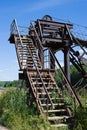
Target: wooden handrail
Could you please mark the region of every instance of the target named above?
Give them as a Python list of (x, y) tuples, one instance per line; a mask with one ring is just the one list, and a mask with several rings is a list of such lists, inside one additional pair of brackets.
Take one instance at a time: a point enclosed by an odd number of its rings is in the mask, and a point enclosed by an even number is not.
[(51, 54), (53, 58), (56, 62), (60, 69), (60, 71), (67, 84), (67, 89), (68, 87), (69, 91), (70, 89), (73, 95), (79, 104), (81, 108), (82, 106), (82, 105), (76, 93), (71, 84), (67, 78), (67, 77), (62, 68), (56, 57), (49, 48), (50, 54)]
[(29, 49), (26, 45), (26, 47), (31, 56), (35, 67), (38, 74), (43, 85), (45, 91), (52, 106), (54, 108), (53, 102), (52, 101), (49, 95), (45, 85), (40, 73), (40, 72), (35, 62), (34, 63), (33, 54), (31, 52), (30, 47)]

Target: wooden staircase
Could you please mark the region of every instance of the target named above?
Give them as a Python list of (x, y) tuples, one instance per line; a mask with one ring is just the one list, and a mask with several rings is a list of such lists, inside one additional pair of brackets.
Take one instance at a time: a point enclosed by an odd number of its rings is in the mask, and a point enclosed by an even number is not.
[[(67, 126), (67, 120), (71, 118), (71, 116), (70, 112), (67, 107), (65, 103), (64, 99), (60, 90), (56, 83), (54, 78), (51, 73), (50, 70), (46, 69), (42, 69), (41, 63), (38, 56), (36, 47), (34, 45), (31, 38), (28, 36), (23, 36), (22, 34), (21, 38), (22, 44), (22, 50), (21, 47), (18, 43), (18, 48), (19, 56), (21, 60), (22, 64), (22, 69), (27, 69), (27, 75), (29, 82), (29, 87), (31, 87), (33, 94), (39, 109), (41, 113), (45, 114), (47, 119), (51, 124), (52, 126), (57, 127), (63, 126)], [(22, 51), (22, 56), (21, 54)], [(27, 53), (27, 58), (26, 56)], [(19, 40), (18, 38), (17, 40)]]
[[(18, 55), (18, 59), (21, 71), (26, 69), (27, 77), (29, 84), (29, 86), (31, 89), (36, 102), (41, 114), (45, 114), (46, 117), (49, 122), (51, 123), (52, 127), (56, 127), (67, 126), (67, 120), (71, 118), (71, 114), (68, 108), (67, 107), (61, 92), (60, 91), (59, 87), (58, 87), (52, 74), (49, 69), (42, 69), (42, 66), (39, 58), (37, 52), (37, 50), (33, 43), (31, 38), (29, 36), (21, 35), (20, 38), (16, 36), (14, 36), (15, 43), (16, 47), (16, 50)], [(21, 37), (21, 41), (20, 43), (20, 39)]]
[[(39, 59), (38, 56), (36, 49), (34, 45), (33, 43), (32, 45), (32, 40), (33, 39), (29, 38), (29, 36), (21, 35), (20, 38), (15, 36), (16, 48), (16, 52), (17, 50), (19, 64), (21, 69), (28, 69), (29, 68), (33, 69), (35, 65), (39, 68), (41, 68), (41, 64)], [(20, 43), (20, 39), (21, 37), (21, 41)], [(33, 59), (32, 57), (33, 55)]]
[(70, 112), (66, 105), (63, 97), (53, 77), (49, 70), (40, 70), (39, 69), (40, 75), (36, 72), (32, 73), (31, 71), (28, 71), (27, 74), (30, 84), (31, 87), (35, 97), (36, 101), (36, 102), (41, 113), (46, 115), (47, 120), (51, 123), (52, 126), (57, 127), (63, 126), (67, 126), (67, 122), (71, 117), (71, 116)]
[[(12, 30), (11, 35), (9, 39), (10, 43), (15, 43), (16, 51), (20, 69), (23, 73), (22, 78), (28, 81), (28, 83), (27, 85), (30, 90), (31, 88), (31, 92), (35, 100), (37, 105), (40, 112), (40, 113), (45, 115), (47, 120), (50, 122), (52, 127), (57, 127), (68, 126), (69, 123), (72, 116), (70, 111), (66, 104), (63, 95), (61, 90), (60, 92), (60, 88), (57, 84), (53, 75), (52, 70), (54, 73), (54, 70), (48, 69), (44, 69), (40, 58), (39, 59), (38, 50), (34, 44), (34, 43), (29, 35), (21, 35), (19, 32), (17, 24), (15, 20), (14, 20), (11, 26), (12, 26)], [(70, 84), (61, 67), (57, 60), (57, 62), (59, 66), (64, 79), (66, 81), (67, 85), (70, 89), (74, 97), (78, 102), (81, 105), (79, 100), (76, 94)], [(37, 39), (39, 42), (38, 36)]]

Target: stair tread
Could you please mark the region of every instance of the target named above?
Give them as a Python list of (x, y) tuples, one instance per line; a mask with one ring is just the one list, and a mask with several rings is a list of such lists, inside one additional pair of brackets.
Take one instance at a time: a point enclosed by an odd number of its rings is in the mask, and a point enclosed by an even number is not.
[[(56, 84), (54, 82), (50, 83), (44, 82), (44, 84), (48, 84), (48, 85), (52, 84)], [(38, 82), (33, 82), (33, 84), (42, 84), (42, 82), (36, 83)]]
[(47, 111), (48, 113), (55, 112), (65, 112), (67, 110), (65, 109), (61, 109), (57, 110), (47, 110), (43, 111), (46, 113)]
[[(46, 87), (47, 90), (57, 90), (57, 88), (50, 87)], [(36, 89), (40, 90), (44, 90), (44, 88), (42, 87), (36, 87)], [(38, 84), (38, 83), (37, 82), (37, 84)], [(49, 85), (50, 85), (50, 84), (49, 83)]]
[(50, 126), (53, 127), (57, 127), (55, 128), (60, 127), (67, 127), (69, 125), (67, 124), (62, 123), (60, 124), (55, 124)]
[(27, 61), (27, 64), (35, 64), (33, 63), (38, 64), (40, 65), (40, 62), (39, 62)]
[[(44, 79), (47, 80), (51, 80), (51, 78), (46, 78), (42, 77), (43, 81)], [(33, 81), (35, 79), (36, 80), (37, 79), (41, 79), (38, 77), (34, 77), (36, 78), (32, 77)]]
[(69, 116), (54, 116), (52, 117), (48, 117), (48, 120), (54, 120), (67, 119), (71, 117)]
[[(47, 93), (45, 92), (41, 92), (43, 93), (39, 92), (38, 91), (38, 95), (46, 95)], [(52, 92), (47, 92), (49, 93), (47, 94), (52, 94)]]
[[(30, 53), (30, 50), (29, 52), (27, 48), (25, 49), (24, 47), (23, 49), (19, 48), (18, 47), (19, 52), (23, 51), (21, 52), (26, 52)], [(33, 54), (36, 54), (36, 50), (34, 48), (33, 50), (29, 49), (31, 50)]]
[[(30, 61), (32, 61), (32, 58), (28, 58), (28, 57), (26, 58)], [(35, 57), (35, 61), (39, 61), (40, 63), (40, 60), (36, 58)]]
[[(45, 74), (41, 73), (42, 78), (46, 78), (44, 79), (49, 78), (50, 78), (49, 74), (43, 75)], [(36, 78), (37, 77), (38, 79), (37, 75), (32, 75), (31, 73), (32, 78)], [(49, 77), (48, 78), (48, 76), (49, 76)]]
[[(51, 98), (51, 100), (63, 100), (65, 99), (61, 97), (57, 98), (58, 97), (54, 98)], [(41, 100), (47, 100), (49, 98), (38, 98)]]
[[(61, 106), (65, 104), (63, 103), (56, 103), (52, 105), (56, 106)], [(46, 105), (50, 106), (53, 104), (41, 104), (41, 106), (48, 106)]]

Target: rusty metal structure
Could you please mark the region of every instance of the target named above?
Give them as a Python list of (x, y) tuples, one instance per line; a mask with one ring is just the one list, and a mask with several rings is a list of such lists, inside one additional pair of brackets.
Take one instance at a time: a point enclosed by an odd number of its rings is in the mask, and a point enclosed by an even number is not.
[[(31, 22), (29, 27), (24, 27), (18, 26), (16, 20), (13, 20), (12, 24), (11, 25), (11, 30), (10, 37), (9, 39), (10, 43), (14, 43), (15, 45), (18, 61), (20, 69), (19, 74), (19, 79), (21, 79), (26, 80), (28, 91), (28, 99), (30, 104), (32, 101), (31, 97), (33, 97), (33, 99), (36, 103), (41, 114), (45, 114), (47, 118), (47, 119), (51, 124), (54, 127), (66, 126), (68, 122), (68, 120), (70, 120), (72, 116), (71, 112), (66, 103), (63, 92), (65, 88), (66, 89), (68, 94), (67, 93), (67, 97), (74, 98), (74, 99), (79, 106), (82, 107), (82, 105), (76, 93), (76, 86), (78, 86), (87, 78), (85, 68), (84, 70), (84, 65), (87, 66), (86, 59), (82, 56), (87, 55), (86, 49), (87, 47), (87, 41), (85, 41), (75, 36), (74, 35), (71, 30), (73, 29), (73, 24), (62, 22), (54, 21), (51, 16), (45, 15), (42, 19), (38, 19), (35, 21)], [(70, 63), (72, 63), (80, 74), (81, 74), (81, 79), (74, 85), (72, 85), (70, 75)], [(61, 50), (64, 56), (64, 70), (61, 66), (59, 61), (55, 54), (57, 51)], [(78, 47), (83, 51), (82, 55), (80, 55), (79, 51), (75, 49)], [(58, 76), (59, 80), (57, 84), (56, 80), (55, 73), (59, 73)], [(26, 30), (25, 32), (22, 30)], [(84, 86), (86, 87), (86, 83)]]

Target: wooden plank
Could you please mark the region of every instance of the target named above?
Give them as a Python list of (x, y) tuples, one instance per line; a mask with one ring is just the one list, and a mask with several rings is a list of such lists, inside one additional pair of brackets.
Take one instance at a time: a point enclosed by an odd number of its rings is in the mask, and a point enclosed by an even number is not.
[(58, 28), (54, 29), (56, 28), (53, 29), (49, 28), (43, 28), (43, 33), (59, 33)]
[(48, 113), (46, 112), (50, 113), (61, 112), (65, 112), (67, 110), (65, 109), (61, 109), (57, 110), (46, 110), (43, 112)]
[(71, 29), (72, 29), (73, 25), (72, 24), (64, 23), (57, 22), (51, 21), (39, 20), (37, 20), (41, 23), (39, 24), (46, 25), (54, 26), (59, 27), (65, 27), (65, 24), (67, 24), (68, 28)]
[(71, 117), (68, 116), (55, 116), (51, 117), (48, 117), (49, 122), (50, 121), (57, 120), (67, 119)]
[[(44, 84), (51, 85), (55, 85), (55, 83), (50, 83), (44, 82)], [(37, 83), (38, 82), (33, 82), (33, 84), (37, 84)], [(42, 82), (39, 82), (38, 84), (42, 84)], [(47, 87), (46, 86), (46, 88), (47, 88)], [(50, 88), (50, 87), (49, 86), (49, 88)]]
[[(64, 100), (64, 98), (51, 98), (51, 100)], [(41, 100), (47, 100), (47, 98), (38, 98)]]
[[(55, 106), (64, 106), (64, 103), (55, 103), (57, 104), (52, 104)], [(51, 104), (50, 104), (41, 104), (41, 106), (48, 106), (46, 105), (51, 106)]]
[[(55, 38), (43, 37), (44, 44), (43, 42), (44, 45), (46, 43), (47, 45), (47, 41), (49, 45), (51, 41), (52, 42), (63, 43), (61, 42), (63, 42), (61, 38)], [(54, 44), (55, 43), (53, 43), (53, 44)]]
[(56, 126), (56, 128), (61, 127), (68, 127), (68, 124), (60, 123), (62, 124), (55, 124), (50, 126), (55, 128)]

